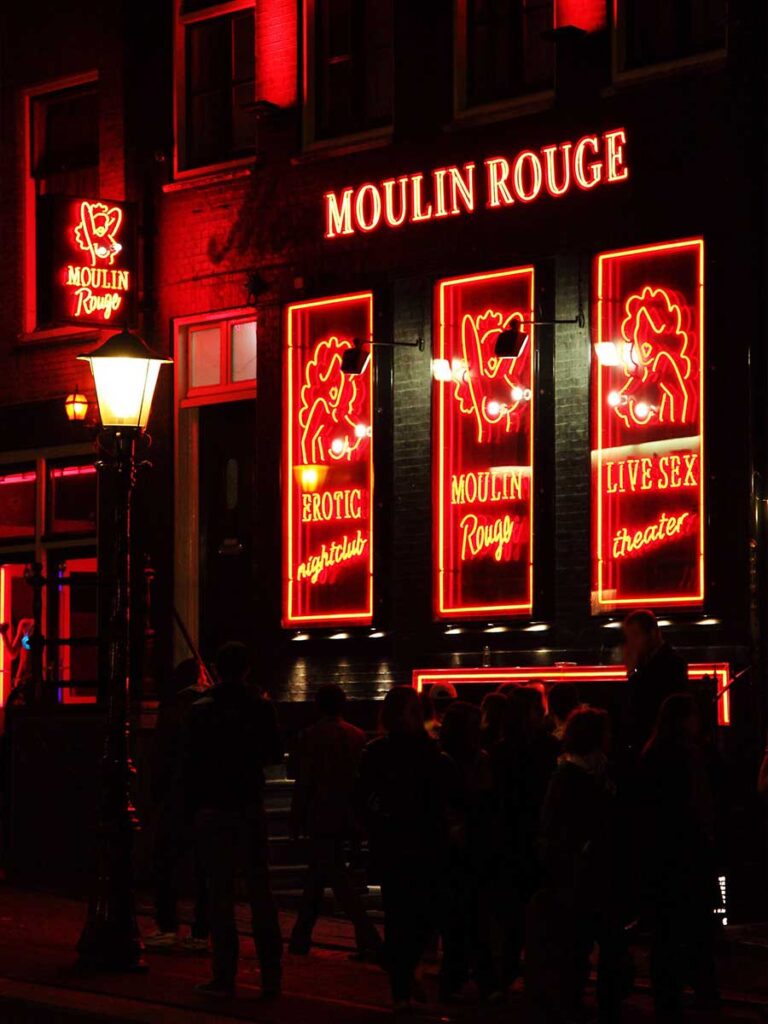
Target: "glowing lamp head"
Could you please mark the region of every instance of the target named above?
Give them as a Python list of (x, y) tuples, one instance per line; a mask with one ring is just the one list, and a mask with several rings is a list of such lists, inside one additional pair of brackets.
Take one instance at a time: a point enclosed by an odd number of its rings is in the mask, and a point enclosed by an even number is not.
[(431, 370), (433, 379), (439, 382), (450, 382), (453, 378), (453, 370), (450, 361), (444, 358), (437, 358), (432, 360)]
[(341, 438), (334, 438), (331, 443), (331, 450), (333, 454), (339, 456), (344, 452), (345, 448), (345, 440)]
[(496, 417), (499, 416), (502, 410), (501, 404), (497, 400), (493, 400), (488, 401), (486, 407), (488, 415), (492, 417)]
[(528, 336), (522, 329), (519, 319), (512, 319), (505, 330), (501, 331), (496, 338), (494, 354), (497, 358), (518, 358), (524, 350), (528, 340)]
[(89, 404), (87, 397), (76, 388), (72, 393), (68, 394), (65, 400), (65, 410), (68, 420), (72, 422), (80, 422), (86, 419)]
[(90, 354), (81, 354), (78, 358), (89, 363), (93, 376), (102, 424), (104, 427), (143, 430), (147, 424), (160, 367), (173, 360), (156, 355), (141, 338), (126, 330), (110, 338)]
[(355, 436), (360, 439), (366, 438), (369, 434), (369, 428), (363, 423), (359, 423), (355, 425)]
[(594, 352), (599, 364), (605, 367), (612, 367), (620, 365), (621, 361), (621, 356), (618, 345), (614, 342), (610, 341), (602, 341), (594, 343)]
[(638, 401), (635, 405), (635, 412), (637, 419), (644, 420), (650, 416), (651, 408), (647, 402), (643, 401)]
[(612, 408), (616, 408), (622, 404), (622, 395), (617, 391), (611, 391), (607, 397), (607, 401), (608, 405)]
[(518, 385), (514, 385), (511, 390), (511, 397), (514, 402), (519, 402), (524, 400), (524, 389)]
[(328, 473), (328, 467), (323, 465), (304, 464), (294, 466), (294, 476), (302, 491), (313, 493), (323, 486)]
[(364, 373), (368, 365), (370, 358), (370, 347), (360, 338), (353, 338), (352, 347), (345, 350), (342, 355), (341, 364), (341, 372), (348, 375), (360, 375)]

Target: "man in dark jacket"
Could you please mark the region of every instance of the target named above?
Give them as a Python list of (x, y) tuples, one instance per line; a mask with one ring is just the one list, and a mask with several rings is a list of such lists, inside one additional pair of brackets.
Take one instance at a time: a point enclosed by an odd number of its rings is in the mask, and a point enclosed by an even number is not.
[(635, 754), (639, 756), (653, 729), (661, 706), (667, 697), (674, 693), (689, 692), (689, 687), (686, 663), (674, 649), (665, 641), (654, 613), (648, 610), (635, 610), (626, 617), (623, 624), (625, 663), (628, 673), (630, 715), (629, 730), (629, 740)]
[(361, 959), (379, 959), (381, 939), (369, 918), (346, 863), (345, 846), (355, 832), (352, 801), (360, 756), (367, 741), (366, 733), (344, 720), (345, 693), (337, 684), (329, 683), (318, 688), (315, 704), (320, 715), (318, 722), (301, 733), (293, 765), (296, 779), (291, 812), (291, 833), (294, 838), (306, 837), (308, 862), (302, 899), (290, 942), (290, 952), (303, 955), (309, 952), (312, 934), (319, 912), (326, 884), (330, 885), (338, 902), (355, 927), (358, 954)]
[(267, 700), (248, 690), (249, 656), (243, 644), (229, 643), (221, 648), (213, 662), (219, 682), (190, 709), (182, 742), (180, 762), (180, 781), (187, 811), (194, 817), (195, 831), (208, 881), (213, 979), (197, 988), (206, 995), (233, 995), (238, 957), (238, 936), (235, 921), (235, 878), (238, 861), (242, 861), (252, 916), (253, 936), (260, 964), (262, 997), (273, 997), (280, 993), (282, 944), (276, 905), (271, 892), (267, 859), (267, 828), (263, 800), (264, 766), (281, 762), (283, 753), (273, 706)]

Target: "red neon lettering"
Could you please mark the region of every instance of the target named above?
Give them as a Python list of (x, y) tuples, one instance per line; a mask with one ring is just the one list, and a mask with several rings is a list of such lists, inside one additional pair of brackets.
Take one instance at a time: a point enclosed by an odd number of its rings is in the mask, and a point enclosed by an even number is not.
[(474, 212), (475, 180), (475, 162), (464, 163), (463, 172), (457, 167), (448, 167), (449, 177), (449, 185), (451, 197), (451, 213), (457, 215), (461, 212), (460, 205), (468, 212)]
[(510, 173), (510, 165), (505, 158), (500, 157), (486, 160), (488, 199), (488, 206), (492, 208), (512, 205), (515, 201), (507, 185), (507, 180)]
[(297, 570), (297, 581), (308, 581), (312, 584), (331, 582), (335, 579), (335, 575), (330, 570), (361, 558), (365, 555), (368, 544), (368, 538), (364, 536), (362, 530), (358, 529), (355, 535), (351, 537), (345, 534), (340, 540), (322, 544), (319, 551), (311, 555), (304, 561), (299, 564)]
[[(537, 198), (541, 190), (543, 177), (541, 164), (538, 155), (532, 151), (523, 151), (515, 159), (513, 170), (513, 177), (515, 192), (518, 199), (523, 202), (530, 202)], [(530, 187), (526, 190), (525, 183), (525, 163), (529, 169)]]
[[(570, 142), (559, 145), (544, 146), (541, 151), (544, 158), (545, 170), (545, 185), (549, 194), (554, 197), (562, 196), (570, 189), (571, 181), (571, 156), (572, 144)], [(560, 182), (558, 182), (558, 176), (555, 164), (555, 155), (560, 154)]]
[[(587, 190), (595, 187), (602, 181), (603, 169), (603, 162), (599, 159), (585, 165), (585, 151), (589, 148), (593, 154), (597, 154), (599, 150), (599, 138), (593, 135), (584, 137), (577, 142), (574, 153), (574, 174), (577, 185), (582, 189)], [(586, 171), (589, 171), (589, 177), (587, 177)]]
[(698, 453), (685, 453), (660, 456), (646, 456), (606, 461), (604, 465), (606, 488), (606, 494), (636, 493), (640, 491), (661, 491), (694, 488), (699, 486), (698, 470), (699, 458)]
[(432, 203), (428, 202), (424, 205), (422, 189), (424, 178), (423, 173), (411, 176), (412, 208), (411, 221), (416, 222), (430, 220), (433, 216), (433, 210)]
[[(409, 181), (407, 175), (396, 179), (390, 179), (383, 182), (382, 186), (384, 190), (384, 218), (389, 227), (398, 227), (404, 223), (407, 215), (407, 189)], [(394, 193), (396, 184), (399, 188), (399, 212), (395, 213), (395, 204)]]
[(451, 481), (451, 505), (476, 504), (484, 504), (509, 501), (524, 500), (527, 496), (527, 487), (529, 472), (526, 467), (498, 471), (485, 471), (467, 472), (453, 475)]
[(339, 199), (334, 192), (325, 193), (326, 225), (325, 237), (330, 239), (342, 235), (350, 235), (354, 233), (352, 225), (352, 206), (353, 188), (349, 187), (343, 190)]
[(473, 513), (468, 513), (461, 519), (459, 526), (461, 533), (461, 557), (463, 561), (490, 556), (497, 562), (506, 561), (519, 556), (520, 543), (526, 539), (527, 532), (524, 528), (522, 519), (518, 516), (504, 515), (490, 520)]
[[(373, 231), (378, 225), (381, 218), (381, 199), (378, 189), (372, 184), (365, 184), (358, 191), (355, 203), (355, 211), (357, 227), (364, 232)], [(366, 198), (370, 198), (369, 207), (369, 216), (366, 216)]]
[(668, 539), (677, 537), (682, 534), (684, 525), (691, 520), (691, 513), (687, 512), (672, 515), (662, 512), (657, 520), (643, 528), (637, 529), (630, 533), (627, 527), (621, 527), (614, 536), (612, 548), (613, 558), (618, 559), (632, 556), (644, 552), (647, 548), (659, 545)]
[(306, 523), (315, 522), (326, 522), (346, 520), (360, 520), (363, 516), (363, 491), (359, 488), (348, 489), (319, 492), (306, 492), (301, 495), (301, 520)]
[(624, 129), (617, 129), (603, 134), (606, 145), (606, 182), (613, 182), (626, 180), (629, 175), (629, 170), (624, 161), (624, 148), (626, 144), (626, 133)]

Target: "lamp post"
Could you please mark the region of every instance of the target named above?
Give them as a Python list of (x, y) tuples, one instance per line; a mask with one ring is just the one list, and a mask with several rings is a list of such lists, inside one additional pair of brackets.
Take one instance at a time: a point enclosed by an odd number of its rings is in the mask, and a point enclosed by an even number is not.
[(108, 705), (97, 835), (97, 880), (90, 900), (87, 920), (78, 944), (79, 964), (86, 968), (106, 970), (139, 970), (143, 968), (143, 949), (135, 917), (132, 870), (132, 848), (137, 819), (130, 795), (130, 781), (134, 771), (129, 748), (131, 509), (136, 469), (136, 443), (145, 429), (161, 364), (172, 362), (153, 353), (142, 339), (126, 330), (110, 338), (93, 352), (77, 357), (90, 363), (101, 419), (105, 456), (100, 465), (101, 472), (111, 476), (112, 513), (110, 523), (111, 534), (100, 549), (107, 554), (106, 565), (100, 565), (100, 572), (110, 585), (109, 621), (107, 628), (108, 656)]

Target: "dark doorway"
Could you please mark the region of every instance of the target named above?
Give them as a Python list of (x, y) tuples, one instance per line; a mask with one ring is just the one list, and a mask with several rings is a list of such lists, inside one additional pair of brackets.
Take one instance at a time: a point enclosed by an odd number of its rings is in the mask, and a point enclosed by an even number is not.
[(255, 553), (255, 477), (256, 431), (255, 402), (250, 400), (201, 407), (199, 440), (200, 462), (200, 636), (203, 657), (210, 658), (222, 643), (233, 639), (249, 643), (255, 632), (255, 598), (256, 576)]

